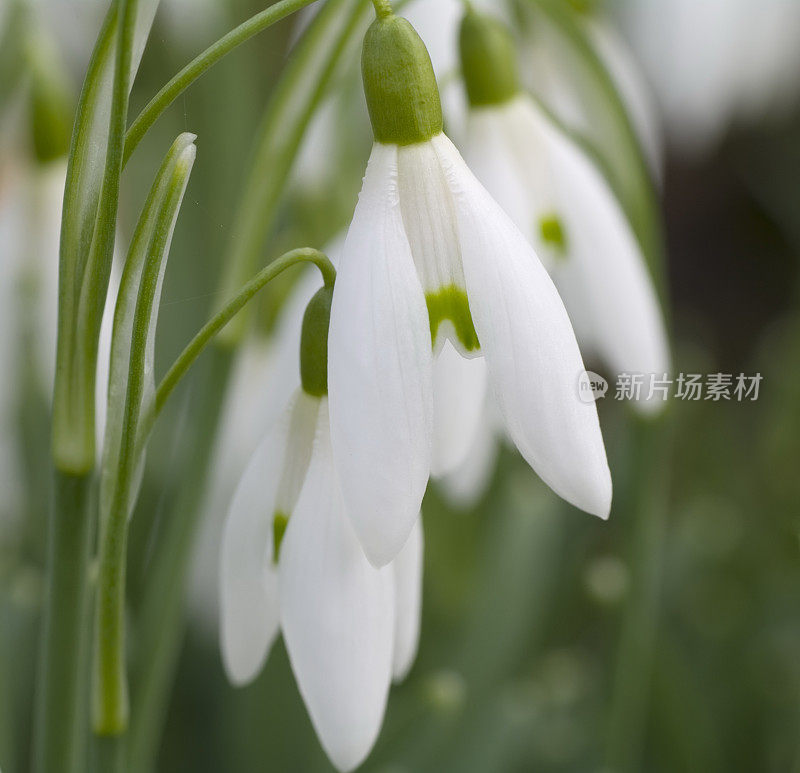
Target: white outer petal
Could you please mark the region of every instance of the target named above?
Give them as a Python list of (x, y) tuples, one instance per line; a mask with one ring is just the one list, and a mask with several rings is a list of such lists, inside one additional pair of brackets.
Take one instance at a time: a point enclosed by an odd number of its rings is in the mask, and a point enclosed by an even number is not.
[(277, 423), (269, 430), (251, 459), (233, 497), (222, 534), (220, 569), (221, 652), (226, 673), (233, 684), (242, 685), (252, 680), (260, 670), (279, 629), (278, 586), (278, 572), (272, 561), (273, 543), (273, 521), (276, 508), (276, 498), (285, 462), (295, 406), (304, 396), (298, 395), (287, 407)]
[(488, 404), (492, 398), (487, 396), (487, 403), (484, 407), (475, 438), (469, 453), (460, 466), (441, 478), (439, 484), (445, 497), (452, 506), (465, 510), (474, 506), (490, 485), (500, 448), (499, 429), (493, 420), (492, 412), (495, 406)]
[[(468, 166), (533, 245), (538, 237), (535, 226), (540, 209), (547, 207), (542, 200), (543, 191), (552, 186), (529, 166), (522, 171), (519, 159), (514, 157), (513, 139), (507, 125), (509, 119), (507, 107), (472, 109), (469, 114), (464, 156)], [(528, 138), (528, 143), (536, 143), (538, 138), (534, 136)]]
[(424, 297), (403, 226), (397, 191), (397, 147), (376, 144), (373, 149), (359, 200), (344, 247), (334, 293), (329, 334), (329, 386), (332, 441), (336, 466), (347, 511), (370, 561), (380, 567), (392, 560), (403, 546), (418, 515), (430, 471), (433, 417), (431, 376), (432, 362), (430, 330)]
[(418, 649), (421, 619), (424, 539), (421, 518), (418, 518), (406, 544), (391, 565), (394, 576), (395, 598), (395, 619), (392, 675), (394, 681), (398, 683), (404, 680), (413, 664)]
[(484, 357), (465, 358), (458, 353), (448, 339), (435, 359), (433, 371), (434, 407), (434, 429), (431, 474), (438, 477), (455, 469), (466, 459), (475, 441), (485, 405), (487, 377)]
[(496, 397), (511, 436), (523, 456), (544, 481), (562, 497), (583, 510), (604, 518), (609, 515), (611, 496), (611, 481), (595, 405), (580, 403), (576, 385), (584, 366), (566, 311), (549, 276), (520, 231), (471, 174), (448, 139), (441, 134), (434, 141), (447, 174), (456, 205), (464, 269), (471, 311)]
[[(626, 216), (601, 172), (576, 144), (550, 124), (532, 101), (526, 100), (518, 106), (530, 123), (539, 127), (547, 145), (567, 232), (569, 258), (554, 267), (553, 276), (559, 288), (563, 287), (570, 315), (585, 322), (579, 326), (591, 330), (591, 343), (603, 360), (617, 373), (656, 374), (660, 378), (671, 370), (668, 340), (659, 302), (644, 257)], [(652, 402), (642, 401), (637, 404), (642, 410), (657, 410), (665, 405), (662, 401)], [(584, 308), (577, 308), (569, 301), (580, 301)]]
[(321, 405), (314, 450), (306, 481), (290, 520), (281, 549), (279, 572), (281, 623), (292, 668), (314, 726), (325, 751), (339, 770), (351, 770), (361, 763), (374, 745), (382, 722), (391, 676), (393, 637), (393, 578), (390, 569), (377, 570), (369, 564), (346, 516), (333, 465), (325, 403)]

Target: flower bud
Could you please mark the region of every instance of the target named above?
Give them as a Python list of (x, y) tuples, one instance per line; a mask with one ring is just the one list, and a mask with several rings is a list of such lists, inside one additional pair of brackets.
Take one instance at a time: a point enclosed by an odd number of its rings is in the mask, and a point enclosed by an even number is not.
[(328, 334), (333, 288), (325, 286), (313, 296), (306, 309), (303, 319), (300, 350), (300, 361), (301, 383), (303, 390), (309, 395), (316, 397), (326, 396), (328, 392), (327, 380)]
[(439, 134), (443, 127), (442, 113), (439, 92), (428, 51), (417, 33), (407, 20), (393, 15), (386, 15), (376, 19), (369, 28), (364, 39), (362, 55), (362, 74), (366, 99), (376, 142), (385, 144), (408, 145), (426, 141)]
[(517, 56), (510, 33), (502, 23), (495, 19), (470, 9), (462, 19), (459, 36), (459, 41), (462, 72), (470, 105), (476, 107), (502, 104), (516, 96), (521, 91), (517, 66)]

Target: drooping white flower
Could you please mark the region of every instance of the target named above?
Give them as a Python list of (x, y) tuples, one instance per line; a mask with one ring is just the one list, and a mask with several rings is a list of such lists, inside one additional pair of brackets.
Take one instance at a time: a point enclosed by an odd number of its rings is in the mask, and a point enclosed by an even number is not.
[[(495, 95), (472, 82), (473, 70), (466, 58), (480, 56), (481, 67), (491, 70), (492, 64), (483, 35), (507, 36), (506, 31), (489, 18), (470, 13), (462, 23), (475, 28), (467, 42), (474, 50), (464, 50), (466, 86), (472, 104), (465, 155), (472, 169), (531, 242), (550, 271), (563, 298), (584, 352), (597, 353), (614, 372), (643, 374), (649, 386), (649, 377), (663, 378), (671, 369), (668, 342), (658, 299), (639, 243), (611, 188), (592, 159), (551, 120), (533, 99), (513, 84), (514, 53), (509, 40), (508, 60), (496, 64), (508, 74), (509, 86)], [(643, 410), (658, 410), (665, 405), (656, 393), (651, 401), (647, 385), (636, 405)], [(496, 44), (493, 55), (505, 58)]]
[[(415, 521), (434, 458), (434, 352), (441, 355), (446, 340), (463, 357), (484, 357), (488, 378), (512, 440), (544, 481), (565, 499), (587, 511), (606, 518), (610, 508), (611, 482), (595, 407), (579, 402), (575, 384), (584, 367), (569, 319), (555, 287), (524, 236), (471, 173), (450, 141), (441, 131), (441, 113), (435, 81), (423, 44), (406, 20), (389, 17), (376, 21), (367, 33), (363, 63), (366, 95), (376, 139), (342, 255), (331, 315), (329, 376), (333, 451), (347, 511), (370, 561), (378, 567), (390, 562), (405, 543)], [(478, 387), (459, 397), (479, 405), (475, 410), (464, 409), (458, 441), (466, 454), (470, 445), (462, 440), (476, 433), (484, 396)], [(451, 427), (453, 423), (443, 417), (438, 426)]]
[(221, 561), (221, 649), (227, 674), (234, 684), (244, 684), (256, 677), (278, 633), (282, 631), (297, 683), (324, 749), (339, 770), (351, 770), (359, 765), (370, 751), (381, 727), (390, 681), (404, 678), (415, 657), (419, 632), (421, 581), (422, 537), (419, 525), (391, 566), (376, 570), (367, 560), (345, 511), (332, 458), (327, 396), (304, 385), (296, 390), (285, 411), (266, 435), (251, 460), (233, 498), (223, 534)]
[[(216, 638), (219, 618), (218, 592), (220, 551), (219, 546), (227, 511), (244, 469), (266, 433), (279, 419), (293, 395), (300, 387), (300, 342), (304, 311), (322, 284), (318, 270), (307, 266), (282, 305), (269, 336), (260, 332), (247, 338), (239, 348), (222, 410), (201, 521), (202, 527), (195, 553), (189, 588), (189, 603), (198, 620)], [(335, 267), (344, 237), (334, 241), (323, 250)]]

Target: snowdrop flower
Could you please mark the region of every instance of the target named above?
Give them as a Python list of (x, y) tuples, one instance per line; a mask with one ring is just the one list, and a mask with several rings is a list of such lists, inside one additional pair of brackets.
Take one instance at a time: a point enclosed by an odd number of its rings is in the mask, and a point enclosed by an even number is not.
[[(583, 348), (599, 355), (616, 373), (632, 373), (661, 378), (670, 371), (670, 356), (665, 328), (657, 296), (637, 240), (613, 192), (595, 163), (571, 140), (519, 86), (514, 48), (506, 28), (491, 18), (468, 11), (461, 26), (462, 70), (471, 107), (465, 155), (473, 170), (525, 234), (549, 268), (563, 298)], [(661, 399), (648, 400), (650, 390), (646, 385), (636, 406), (644, 411), (657, 411), (665, 405)]]
[(227, 674), (234, 684), (245, 684), (257, 675), (277, 634), (282, 631), (297, 683), (324, 749), (339, 770), (352, 770), (364, 760), (380, 731), (390, 680), (404, 678), (415, 656), (419, 630), (422, 536), (419, 524), (391, 566), (376, 570), (366, 559), (346, 514), (332, 458), (327, 392), (327, 336), (331, 291), (327, 286), (314, 295), (304, 315), (300, 363), (301, 383), (283, 414), (266, 435), (249, 464), (232, 501), (222, 540), (221, 587), (221, 649)]
[[(189, 593), (192, 610), (201, 624), (216, 637), (219, 618), (218, 592), (219, 576), (220, 542), (228, 508), (244, 469), (267, 431), (279, 420), (287, 405), (301, 385), (299, 365), (301, 332), (305, 309), (321, 286), (319, 271), (307, 266), (280, 308), (272, 334), (253, 334), (239, 349), (219, 422), (220, 428), (215, 444), (208, 491), (205, 497), (202, 528), (194, 558)], [(323, 250), (335, 267), (343, 238), (333, 241)]]
[[(434, 459), (451, 438), (435, 439), (434, 402), (435, 355), (462, 358), (464, 371), (485, 369), (510, 436), (527, 461), (558, 494), (584, 510), (606, 518), (610, 508), (611, 482), (595, 406), (580, 403), (575, 386), (583, 365), (569, 319), (555, 287), (523, 235), (470, 172), (442, 129), (442, 113), (435, 79), (425, 47), (409, 23), (386, 10), (366, 32), (362, 62), (365, 89), (375, 140), (359, 200), (345, 243), (332, 308), (329, 344), (331, 439), (344, 502), (369, 560), (378, 567), (387, 564), (401, 550), (415, 522)], [(450, 384), (452, 399), (462, 401), (464, 422), (477, 423), (484, 397), (480, 389), (461, 390)], [(467, 454), (476, 426), (457, 432), (458, 456)]]

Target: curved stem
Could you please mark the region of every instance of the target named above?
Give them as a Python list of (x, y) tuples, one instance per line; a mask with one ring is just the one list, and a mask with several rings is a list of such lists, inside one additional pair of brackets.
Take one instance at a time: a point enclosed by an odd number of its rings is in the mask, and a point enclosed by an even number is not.
[(184, 90), (232, 50), (278, 21), (312, 3), (315, 0), (282, 0), (252, 17), (225, 35), (196, 57), (170, 80), (149, 102), (131, 125), (126, 134), (123, 161), (124, 166), (143, 137), (161, 115)]
[(278, 258), (263, 269), (234, 296), (198, 333), (186, 347), (173, 364), (158, 386), (156, 394), (153, 418), (159, 413), (171, 393), (207, 345), (248, 302), (271, 280), (288, 268), (299, 263), (308, 262), (315, 264), (321, 272), (325, 286), (331, 287), (335, 280), (336, 272), (331, 262), (323, 253), (311, 248), (301, 248), (289, 252)]

